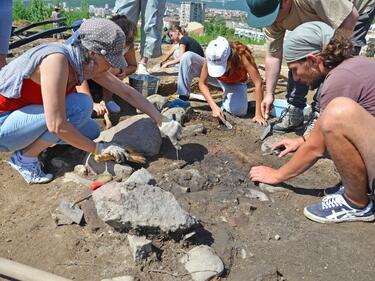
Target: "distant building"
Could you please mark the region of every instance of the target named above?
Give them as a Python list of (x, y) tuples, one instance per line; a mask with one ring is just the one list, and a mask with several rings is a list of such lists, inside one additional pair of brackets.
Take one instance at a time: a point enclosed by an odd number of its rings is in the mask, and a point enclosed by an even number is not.
[(235, 28), (235, 29), (234, 35), (241, 37), (245, 37), (250, 38), (254, 40), (260, 41), (265, 39), (265, 34), (262, 32), (252, 29), (239, 28)]
[(203, 23), (205, 18), (205, 11), (206, 5), (205, 3), (195, 2), (183, 2), (181, 3), (180, 12), (180, 22), (181, 26), (185, 26), (190, 22), (196, 22)]

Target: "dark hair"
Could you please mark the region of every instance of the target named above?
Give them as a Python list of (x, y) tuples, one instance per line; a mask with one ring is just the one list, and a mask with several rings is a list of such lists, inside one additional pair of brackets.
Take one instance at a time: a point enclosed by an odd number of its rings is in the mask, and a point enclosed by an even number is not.
[(252, 64), (255, 65), (255, 61), (251, 51), (247, 46), (242, 43), (238, 41), (232, 41), (234, 42), (229, 42), (229, 44), (231, 48), (231, 54), (228, 59), (228, 71), (229, 75), (233, 74), (234, 71), (238, 69), (242, 70), (244, 66), (241, 59), (242, 56), (245, 56), (248, 61)]
[(338, 29), (320, 54), (320, 56), (322, 59), (325, 67), (329, 69), (333, 69), (345, 60), (352, 57), (352, 48), (353, 46), (351, 40), (351, 34), (348, 32), (341, 29)]
[(114, 22), (118, 25), (119, 25), (121, 29), (122, 29), (126, 36), (126, 46), (133, 46), (137, 30), (137, 26), (136, 25), (133, 21), (129, 20), (127, 16), (123, 15), (116, 15), (111, 18), (111, 20)]
[(172, 31), (177, 31), (181, 33), (183, 36), (186, 32), (185, 29), (178, 25), (175, 25), (171, 26), (168, 30), (168, 35), (169, 37), (169, 32)]

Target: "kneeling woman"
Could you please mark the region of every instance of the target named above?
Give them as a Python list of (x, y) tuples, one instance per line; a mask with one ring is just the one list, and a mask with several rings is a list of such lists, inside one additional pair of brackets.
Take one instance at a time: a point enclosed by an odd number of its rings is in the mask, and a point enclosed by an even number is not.
[[(59, 43), (50, 43), (32, 48), (10, 63), (0, 71), (0, 151), (14, 151), (9, 160), (10, 165), (20, 173), (28, 183), (43, 183), (51, 181), (53, 176), (42, 171), (37, 157), (41, 152), (52, 145), (66, 143), (83, 150), (97, 154), (110, 154), (119, 162), (126, 158), (126, 150), (112, 143), (96, 143), (91, 141), (99, 136), (99, 126), (91, 117), (93, 105), (91, 97), (86, 94), (73, 92), (75, 86), (79, 85), (86, 79), (92, 79), (104, 87), (107, 88), (147, 114), (158, 123), (162, 123), (162, 116), (141, 94), (123, 83), (107, 70), (111, 67), (122, 68), (126, 66), (123, 54), (126, 38), (120, 27), (111, 21), (103, 19), (92, 19), (84, 21), (80, 29), (80, 40), (70, 46)], [(179, 131), (178, 125), (169, 120), (168, 126), (162, 126), (161, 130), (166, 127), (170, 130), (165, 135), (172, 136)]]
[[(185, 96), (189, 96), (191, 82), (194, 76), (200, 76), (199, 83), (200, 90), (206, 99), (211, 108), (214, 117), (223, 116), (223, 110), (233, 115), (240, 117), (246, 115), (248, 107), (247, 88), (247, 83), (249, 76), (255, 85), (256, 103), (255, 118), (254, 116), (253, 121), (263, 125), (267, 124), (262, 115), (260, 105), (263, 98), (262, 80), (259, 73), (250, 49), (243, 44), (237, 41), (233, 42), (228, 42), (224, 37), (220, 37), (210, 42), (206, 50), (206, 59), (191, 53), (182, 60), (180, 66), (181, 72), (181, 78), (178, 82), (178, 92), (181, 99)], [(216, 104), (209, 91), (208, 84), (217, 84), (223, 89), (224, 93), (223, 101), (221, 107)]]

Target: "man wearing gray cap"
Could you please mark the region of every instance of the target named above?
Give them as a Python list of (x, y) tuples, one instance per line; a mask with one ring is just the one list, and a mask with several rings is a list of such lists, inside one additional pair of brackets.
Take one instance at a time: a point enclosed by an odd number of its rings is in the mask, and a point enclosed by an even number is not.
[[(267, 52), (265, 61), (266, 73), (266, 92), (262, 104), (262, 109), (266, 112), (270, 111), (274, 98), (274, 93), (280, 72), (282, 57), (283, 42), (286, 31), (295, 29), (296, 27), (305, 22), (316, 21), (320, 21), (324, 22), (335, 29), (344, 29), (352, 33), (353, 43), (353, 54), (358, 55), (362, 46), (366, 44), (365, 37), (372, 22), (375, 14), (375, 0), (246, 0), (250, 10), (248, 16), (248, 22), (250, 26), (259, 28), (264, 27), (267, 44)], [(285, 114), (280, 123), (275, 124), (274, 129), (281, 131), (290, 131), (303, 124), (303, 109), (306, 105), (306, 96), (308, 92), (308, 87), (301, 83), (293, 81), (290, 71), (288, 75), (287, 99), (289, 106)], [(318, 111), (317, 102), (318, 97), (314, 97), (313, 110)], [(318, 116), (317, 112), (313, 112), (311, 117)]]
[(0, 74), (0, 151), (6, 151), (13, 152), (8, 162), (12, 167), (21, 174), (27, 183), (32, 184), (47, 183), (53, 179), (53, 175), (43, 171), (38, 157), (41, 152), (56, 144), (69, 144), (79, 149), (93, 153), (98, 156), (109, 155), (117, 162), (124, 162), (128, 157), (128, 153), (124, 147), (111, 142), (94, 142), (100, 133), (98, 124), (91, 117), (93, 106), (91, 97), (84, 93), (78, 93), (76, 87), (86, 79), (91, 79), (111, 91), (148, 115), (158, 124), (161, 132), (169, 137), (174, 145), (178, 147), (178, 141), (181, 131), (181, 126), (175, 121), (164, 118), (148, 100), (135, 90), (121, 81), (108, 71), (111, 67), (122, 68), (127, 66), (123, 55), (126, 39), (125, 35), (119, 26), (110, 20), (102, 19), (90, 19), (83, 22), (80, 28), (80, 36), (72, 44), (50, 43), (40, 45), (30, 49), (1, 69)]
[(310, 219), (322, 223), (352, 221), (371, 221), (375, 219), (373, 202), (369, 197), (375, 190), (375, 151), (373, 147), (375, 140), (375, 80), (372, 75), (375, 71), (375, 61), (359, 56), (352, 57), (352, 44), (349, 36), (341, 31), (337, 31), (335, 35), (329, 40), (333, 33), (332, 28), (321, 22), (310, 22), (301, 25), (287, 35), (284, 45), (284, 56), (295, 80), (303, 82), (313, 88), (317, 87), (324, 81), (321, 91), (320, 103), (321, 113), (314, 128), (309, 136), (283, 140), (272, 149), (285, 148), (280, 157), (292, 151), (297, 150), (291, 160), (278, 169), (263, 166), (253, 167), (249, 174), (252, 181), (276, 184), (294, 177), (304, 172), (328, 151), (343, 181), (343, 185), (334, 192), (324, 197), (321, 202), (305, 207), (304, 215)]

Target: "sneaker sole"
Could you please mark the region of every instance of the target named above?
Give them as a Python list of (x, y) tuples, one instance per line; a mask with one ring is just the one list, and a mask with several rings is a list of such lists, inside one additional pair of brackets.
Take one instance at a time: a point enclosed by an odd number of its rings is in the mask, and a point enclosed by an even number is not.
[(9, 164), (11, 167), (13, 169), (18, 172), (25, 181), (26, 183), (30, 185), (35, 184), (43, 184), (48, 183), (52, 181), (53, 181), (54, 178), (53, 177), (50, 179), (46, 181), (36, 183), (32, 183), (26, 180), (23, 176), (19, 171), (15, 165), (10, 161), (9, 160), (5, 160), (5, 162)]
[(325, 219), (315, 215), (311, 213), (306, 209), (308, 208), (304, 208), (304, 213), (303, 211), (304, 216), (313, 221), (321, 223), (332, 223), (351, 222), (355, 222), (359, 221), (364, 222), (371, 222), (375, 220), (375, 215), (373, 214), (370, 216), (362, 217), (358, 217), (338, 219), (332, 220), (334, 219)]

